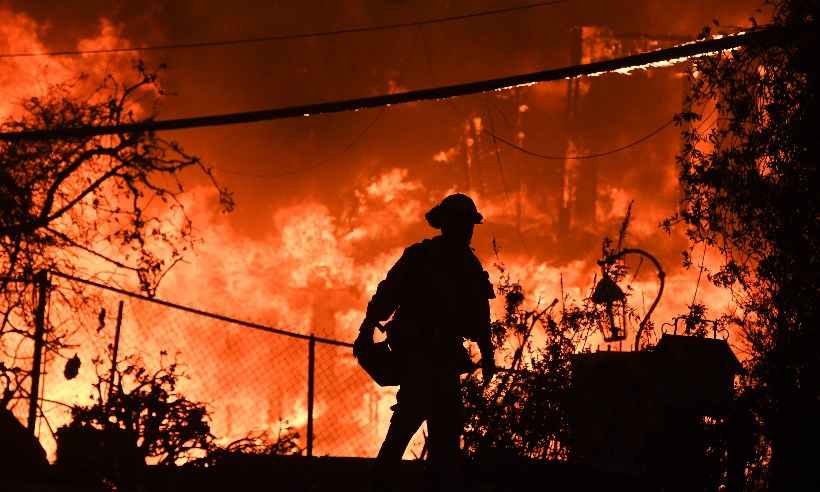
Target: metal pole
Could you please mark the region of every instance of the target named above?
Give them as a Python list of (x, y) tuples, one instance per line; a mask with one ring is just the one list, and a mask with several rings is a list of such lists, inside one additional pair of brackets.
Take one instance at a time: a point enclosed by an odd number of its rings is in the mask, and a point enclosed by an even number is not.
[(315, 338), (312, 334), (309, 339), (308, 382), (307, 423), (307, 443), (306, 452), (308, 457), (313, 457), (313, 441), (314, 437), (313, 432), (314, 385), (315, 359)]
[(117, 360), (118, 356), (118, 349), (120, 336), (122, 316), (124, 301), (120, 300), (118, 305), (117, 322), (116, 320), (115, 336), (113, 348), (112, 359), (108, 392), (108, 397), (106, 401), (106, 406), (111, 400), (113, 391)]
[(44, 270), (38, 273), (36, 277), (36, 282), (38, 285), (38, 303), (35, 314), (34, 352), (33, 356), (31, 376), (32, 380), (29, 402), (29, 409), (27, 425), (29, 430), (34, 434), (36, 421), (38, 405), (41, 367), (41, 355), (44, 343), (45, 325), (45, 311), (47, 302), (48, 280), (47, 272)]

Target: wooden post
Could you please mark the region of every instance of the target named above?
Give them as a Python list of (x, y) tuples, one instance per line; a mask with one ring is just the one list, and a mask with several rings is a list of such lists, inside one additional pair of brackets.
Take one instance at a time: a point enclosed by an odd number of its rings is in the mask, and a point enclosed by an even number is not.
[(47, 301), (48, 289), (48, 278), (46, 270), (41, 270), (36, 277), (36, 282), (38, 285), (38, 302), (35, 314), (34, 350), (33, 355), (31, 375), (32, 380), (29, 401), (29, 409), (27, 425), (32, 434), (35, 432), (35, 428), (37, 415), (40, 384), (41, 362), (41, 356), (44, 342), (45, 330), (45, 313)]
[(116, 373), (116, 367), (118, 355), (118, 349), (121, 329), (122, 315), (124, 302), (120, 299), (118, 306), (118, 310), (116, 323), (114, 343), (113, 346), (112, 359), (108, 392), (108, 397), (106, 401), (106, 406), (110, 402), (113, 392), (115, 375)]
[(307, 424), (307, 437), (306, 452), (308, 457), (313, 457), (313, 441), (314, 437), (313, 432), (314, 385), (315, 359), (315, 346), (316, 342), (313, 334), (312, 333), (309, 340), (308, 381)]

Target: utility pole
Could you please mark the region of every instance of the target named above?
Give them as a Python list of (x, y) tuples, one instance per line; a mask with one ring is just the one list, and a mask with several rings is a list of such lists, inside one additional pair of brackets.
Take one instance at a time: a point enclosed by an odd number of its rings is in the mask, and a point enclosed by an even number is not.
[(314, 426), (314, 385), (315, 363), (315, 350), (316, 340), (314, 335), (310, 335), (308, 350), (308, 391), (307, 414), (307, 434), (306, 453), (308, 457), (313, 457)]
[[(520, 159), (517, 155), (514, 161), (515, 165), (514, 167), (516, 183), (515, 194), (515, 227), (520, 240), (522, 237), (522, 203), (523, 195), (527, 193), (525, 182), (530, 182), (530, 179), (522, 179), (522, 168)], [(521, 108), (521, 92), (519, 87), (513, 88), (513, 101), (516, 115), (515, 126), (515, 141), (517, 145), (524, 146), (523, 115)]]
[(485, 193), (484, 172), (484, 166), (482, 161), (481, 142), (480, 143), (481, 120), (474, 116), (471, 116), (469, 122), (469, 137), (473, 143), (470, 148), (471, 156), (470, 160), (472, 173), (471, 178), (476, 192), (480, 194)]
[[(465, 193), (470, 193), (472, 190), (472, 162), (471, 147), (469, 144), (466, 135), (462, 143), (463, 150), (463, 157), (464, 185), (463, 183)], [(466, 130), (464, 135), (468, 134)]]
[(47, 301), (49, 282), (48, 275), (46, 270), (42, 270), (35, 276), (38, 287), (38, 302), (35, 313), (34, 353), (33, 354), (31, 376), (32, 380), (29, 398), (29, 409), (27, 425), (30, 432), (34, 435), (36, 423), (40, 385), (41, 363), (41, 356), (44, 343), (45, 329), (45, 314)]
[(115, 337), (113, 347), (112, 360), (108, 393), (108, 397), (105, 404), (108, 405), (111, 400), (113, 392), (115, 375), (116, 375), (116, 368), (118, 356), (118, 350), (120, 338), (122, 315), (124, 302), (120, 299), (118, 306), (118, 311), (115, 332)]
[[(561, 195), (559, 199), (559, 209), (558, 232), (560, 239), (568, 236), (571, 223), (571, 212), (574, 199), (568, 160), (564, 160), (560, 168)], [(564, 145), (565, 154), (573, 147), (569, 144), (577, 138), (578, 101), (579, 101), (580, 82), (579, 78), (568, 78), (567, 83), (566, 122), (567, 133)], [(576, 26), (571, 29), (570, 58), (570, 65), (580, 65), (582, 57), (582, 28)]]

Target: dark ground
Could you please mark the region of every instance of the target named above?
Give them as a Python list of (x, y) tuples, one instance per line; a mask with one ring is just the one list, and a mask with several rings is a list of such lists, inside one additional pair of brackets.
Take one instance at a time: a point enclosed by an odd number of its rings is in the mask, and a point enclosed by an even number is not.
[[(306, 491), (327, 492), (368, 491), (368, 472), (372, 464), (372, 460), (357, 458), (254, 457), (244, 456), (216, 467), (204, 469), (164, 469), (149, 466), (137, 476), (137, 487), (130, 489), (124, 487), (116, 490), (131, 490), (145, 492), (195, 491), (201, 492), (222, 491)], [(596, 473), (588, 469), (566, 464), (555, 463), (479, 464), (468, 464), (469, 491), (492, 492), (531, 490), (613, 491), (624, 490), (637, 491), (650, 489), (639, 487), (637, 481), (611, 474)], [(87, 476), (72, 476), (52, 468), (50, 472), (29, 483), (0, 481), (0, 492), (30, 492), (51, 491), (66, 492), (106, 490), (97, 485)], [(400, 491), (425, 491), (426, 479), (423, 462), (405, 461), (396, 482)]]

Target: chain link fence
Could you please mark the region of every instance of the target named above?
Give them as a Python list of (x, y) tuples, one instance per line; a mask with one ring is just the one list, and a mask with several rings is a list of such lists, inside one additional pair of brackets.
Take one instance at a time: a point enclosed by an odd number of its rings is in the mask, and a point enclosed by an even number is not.
[[(212, 432), (222, 445), (262, 430), (274, 436), (288, 427), (299, 433), (298, 443), (305, 455), (375, 457), (390, 420), (396, 388), (380, 388), (361, 370), (352, 354), (351, 343), (300, 333), (295, 333), (170, 303), (64, 275), (62, 279), (85, 283), (88, 289), (96, 290), (105, 313), (93, 319), (81, 320), (69, 339), (68, 357), (75, 351), (82, 363), (78, 376), (68, 381), (64, 374), (65, 358), (46, 356), (42, 369), (41, 409), (37, 434), (53, 458), (56, 447), (53, 434), (59, 426), (69, 422), (71, 405), (92, 403), (97, 396), (92, 390), (98, 374), (111, 369), (111, 350), (117, 344), (117, 359), (122, 362), (128, 356), (138, 356), (149, 370), (156, 370), (164, 363), (177, 363), (184, 375), (176, 387), (188, 400), (205, 403), (209, 411)], [(408, 449), (407, 457), (419, 456), (423, 442), (421, 430)]]

